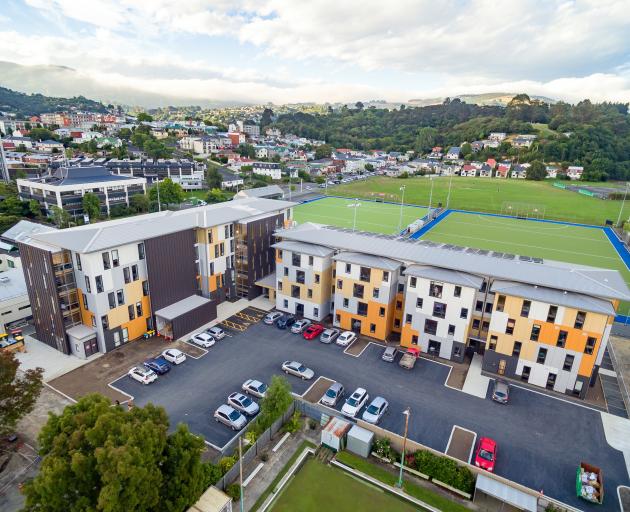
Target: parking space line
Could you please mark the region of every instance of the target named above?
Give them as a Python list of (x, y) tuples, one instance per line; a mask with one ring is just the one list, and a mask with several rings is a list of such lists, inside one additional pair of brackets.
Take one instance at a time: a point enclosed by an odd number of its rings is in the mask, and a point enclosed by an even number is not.
[(204, 352), (205, 353), (201, 356), (196, 357), (186, 352), (186, 356), (191, 358), (197, 360), (203, 357), (208, 354), (208, 350), (202, 347), (193, 344), (186, 340), (181, 340), (182, 343), (185, 343), (200, 350)]
[(42, 383), (53, 391), (64, 397), (74, 403), (77, 403), (77, 400), (64, 393), (46, 382)]
[(373, 345), (378, 345), (377, 343), (369, 341), (360, 353), (356, 355), (348, 353), (347, 352), (353, 345), (359, 341), (358, 337), (354, 342), (349, 345), (343, 352), (344, 354), (357, 358), (361, 356), (370, 345), (375, 344)]
[(320, 379), (325, 379), (329, 380), (333, 382), (337, 382), (333, 379), (331, 379), (322, 375), (320, 375), (302, 394), (298, 394), (294, 392), (291, 393), (295, 395), (296, 396), (302, 398), (318, 383)]
[(125, 374), (124, 374), (107, 384), (110, 388), (128, 397), (130, 399), (122, 402), (120, 403), (126, 403), (126, 402), (134, 400), (135, 398), (134, 396), (120, 389), (113, 385), (113, 383), (121, 379), (127, 375)]
[(204, 439), (204, 443), (217, 451), (222, 453), (222, 449), (219, 447), (215, 445)]
[(446, 447), (444, 454), (448, 454), (448, 452), (452, 439), (454, 433), (456, 428), (460, 430), (468, 432), (473, 434), (473, 442), (472, 442), (468, 458), (465, 462), (470, 463), (474, 448), (476, 444), (477, 434), (476, 432), (454, 424), (451, 431)]

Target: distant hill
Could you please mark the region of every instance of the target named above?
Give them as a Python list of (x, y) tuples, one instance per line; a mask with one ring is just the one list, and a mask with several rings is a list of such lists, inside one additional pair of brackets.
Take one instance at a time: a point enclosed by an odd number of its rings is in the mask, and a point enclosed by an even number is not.
[[(507, 106), (508, 104), (516, 94), (514, 93), (506, 93), (499, 92), (495, 93), (471, 94), (458, 95), (451, 98), (452, 99), (457, 98), (469, 104), (475, 104), (483, 106)], [(427, 106), (441, 104), (445, 98), (427, 98), (425, 99), (411, 99), (408, 103), (412, 106)], [(530, 95), (530, 98), (540, 100), (546, 103), (552, 104), (556, 103), (557, 100), (542, 96)]]
[(97, 112), (106, 112), (107, 108), (102, 103), (79, 96), (71, 98), (62, 98), (45, 96), (41, 94), (26, 94), (14, 91), (8, 88), (0, 87), (0, 111), (11, 113), (24, 117), (28, 116), (37, 115), (46, 112), (64, 111), (73, 109)]

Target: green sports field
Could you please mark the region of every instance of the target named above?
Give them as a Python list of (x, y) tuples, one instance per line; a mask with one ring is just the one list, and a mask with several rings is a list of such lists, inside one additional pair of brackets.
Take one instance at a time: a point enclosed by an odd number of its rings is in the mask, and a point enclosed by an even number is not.
[[(630, 272), (602, 230), (585, 227), (548, 223), (467, 213), (452, 212), (421, 238), (433, 241), (510, 253), (591, 266), (619, 270), (630, 286)], [(623, 303), (618, 313), (626, 314), (630, 305)]]
[(352, 512), (356, 511), (375, 512), (387, 511), (392, 512), (410, 512), (419, 510), (415, 506), (387, 493), (378, 487), (367, 483), (346, 473), (342, 470), (323, 464), (316, 460), (312, 459), (306, 461), (277, 499), (270, 509), (274, 512), (312, 512), (324, 510), (339, 512)]
[[(370, 201), (359, 200), (359, 207), (353, 207), (355, 200), (329, 197), (308, 203), (302, 204), (294, 208), (293, 218), (299, 223), (310, 222), (349, 228), (353, 227), (355, 208), (356, 208), (356, 230), (390, 234), (396, 234), (400, 232), (399, 226), (401, 209), (400, 205)], [(427, 208), (412, 206), (402, 206), (402, 229), (414, 221), (425, 216), (428, 212)]]

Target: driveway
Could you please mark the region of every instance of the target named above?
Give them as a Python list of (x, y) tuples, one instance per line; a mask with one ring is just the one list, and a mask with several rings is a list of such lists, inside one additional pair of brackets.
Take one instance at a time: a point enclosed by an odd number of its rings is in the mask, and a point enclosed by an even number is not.
[[(121, 390), (134, 396), (137, 406), (151, 402), (165, 406), (174, 427), (179, 421), (188, 423), (192, 431), (204, 436), (210, 444), (221, 447), (234, 436), (234, 432), (212, 420), (212, 412), (249, 377), (269, 382), (272, 375), (281, 373), (280, 366), (284, 359), (297, 359), (314, 370), (316, 377), (323, 376), (343, 383), (349, 394), (358, 386), (367, 388), (371, 398), (382, 395), (390, 402), (390, 411), (380, 425), (399, 434), (403, 429), (402, 410), (408, 406), (412, 409), (409, 438), (444, 452), (453, 426), (458, 425), (477, 434), (494, 438), (499, 446), (496, 473), (582, 509), (603, 510), (618, 510), (616, 491), (617, 485), (629, 483), (622, 453), (608, 446), (605, 438), (600, 413), (589, 408), (522, 388), (513, 388), (508, 406), (497, 404), (488, 399), (477, 398), (445, 386), (450, 366), (420, 358), (413, 370), (408, 371), (380, 359), (382, 348), (371, 343), (358, 358), (345, 354), (342, 347), (305, 340), (300, 336), (261, 324), (254, 324), (246, 331), (220, 341), (198, 360), (190, 359), (150, 386), (143, 386), (124, 377), (113, 384)], [(606, 499), (603, 507), (592, 506), (575, 496), (575, 471), (582, 460), (601, 467), (605, 476)], [(305, 381), (289, 376), (293, 391), (303, 394), (314, 381)]]

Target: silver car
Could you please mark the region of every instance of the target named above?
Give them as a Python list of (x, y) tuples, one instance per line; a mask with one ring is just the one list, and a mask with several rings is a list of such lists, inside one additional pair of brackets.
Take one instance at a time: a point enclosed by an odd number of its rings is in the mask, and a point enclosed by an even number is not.
[(335, 328), (329, 328), (324, 330), (320, 336), (320, 341), (323, 343), (329, 344), (335, 341), (335, 339), (339, 336), (340, 332), (340, 330)]
[(205, 330), (206, 333), (212, 336), (217, 341), (222, 339), (226, 337), (226, 335), (225, 331), (221, 328), (217, 326), (214, 326)]
[(264, 398), (266, 394), (268, 387), (267, 385), (257, 380), (249, 379), (243, 383), (242, 388), (245, 393), (250, 394), (256, 397), (260, 398)]
[(376, 424), (378, 423), (386, 412), (388, 408), (388, 402), (383, 397), (377, 396), (379, 397), (374, 398), (370, 404), (363, 413), (362, 418), (365, 421), (369, 423)]
[(382, 360), (383, 360), (387, 362), (394, 362), (397, 351), (397, 349), (396, 348), (392, 346), (388, 346), (384, 351), (382, 355)]
[(277, 312), (273, 312), (269, 313), (264, 317), (263, 322), (264, 323), (268, 325), (273, 325), (281, 316), (282, 318), (282, 313), (275, 311)]
[(302, 319), (297, 321), (291, 326), (291, 332), (296, 334), (301, 333), (312, 323), (310, 320), (306, 319)]
[(314, 374), (313, 370), (304, 366), (302, 363), (295, 361), (285, 361), (282, 365), (282, 369), (285, 373), (293, 375), (299, 377), (303, 380), (309, 380), (313, 378)]
[(228, 396), (228, 404), (237, 410), (249, 416), (255, 416), (259, 411), (259, 407), (257, 403), (247, 396), (241, 393), (235, 392)]
[(215, 411), (214, 416), (215, 420), (229, 427), (233, 430), (240, 430), (246, 425), (247, 421), (244, 415), (230, 406), (223, 404)]
[(509, 384), (504, 380), (500, 379), (496, 379), (494, 382), (493, 392), (492, 396), (492, 400), (502, 404), (507, 404), (509, 400), (509, 396), (510, 390)]
[(344, 388), (342, 384), (338, 382), (334, 382), (328, 389), (325, 393), (320, 400), (320, 403), (327, 406), (334, 407), (337, 403), (344, 395)]

